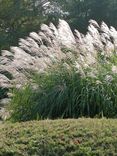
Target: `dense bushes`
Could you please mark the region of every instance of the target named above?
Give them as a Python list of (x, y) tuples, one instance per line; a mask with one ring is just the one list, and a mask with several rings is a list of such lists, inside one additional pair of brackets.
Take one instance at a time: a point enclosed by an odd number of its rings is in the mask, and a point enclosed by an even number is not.
[(112, 63), (116, 63), (116, 59), (111, 59), (109, 63), (98, 64), (94, 68), (84, 69), (81, 73), (74, 65), (70, 66), (65, 64), (54, 66), (51, 70), (47, 70), (46, 73), (40, 74), (41, 75), (36, 74), (33, 78), (36, 85), (35, 89), (30, 86), (27, 86), (20, 90), (15, 89), (13, 98), (11, 101), (10, 108), (12, 111), (11, 118), (16, 121), (22, 121), (34, 119), (47, 118), (55, 119), (56, 118), (76, 118), (84, 116), (87, 117), (93, 117), (97, 116), (99, 117), (103, 116), (108, 117), (116, 117), (117, 109), (117, 74), (112, 71)]
[(57, 120), (53, 121), (49, 120), (28, 122), (11, 124), (0, 125), (0, 156), (113, 156), (117, 155), (117, 120), (108, 119), (100, 119), (102, 120), (94, 119), (81, 119), (75, 120), (71, 119), (73, 120)]

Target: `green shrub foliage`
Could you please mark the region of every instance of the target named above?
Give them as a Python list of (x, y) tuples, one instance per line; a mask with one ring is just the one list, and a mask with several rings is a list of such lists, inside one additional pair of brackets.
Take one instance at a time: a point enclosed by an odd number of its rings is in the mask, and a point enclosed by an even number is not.
[(81, 118), (81, 119), (55, 120), (34, 121), (11, 124), (12, 123), (2, 124), (0, 126), (0, 156), (116, 156), (117, 154), (117, 137), (116, 139), (117, 131), (117, 120), (109, 119), (89, 119)]

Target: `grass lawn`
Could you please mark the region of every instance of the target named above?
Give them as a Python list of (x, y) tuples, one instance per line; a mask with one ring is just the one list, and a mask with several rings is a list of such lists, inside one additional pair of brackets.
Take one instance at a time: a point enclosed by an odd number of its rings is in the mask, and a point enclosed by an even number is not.
[(117, 156), (117, 120), (115, 119), (88, 119), (83, 118), (79, 119), (75, 119), (57, 120), (32, 121), (28, 122), (11, 124), (12, 123), (0, 124), (0, 156)]

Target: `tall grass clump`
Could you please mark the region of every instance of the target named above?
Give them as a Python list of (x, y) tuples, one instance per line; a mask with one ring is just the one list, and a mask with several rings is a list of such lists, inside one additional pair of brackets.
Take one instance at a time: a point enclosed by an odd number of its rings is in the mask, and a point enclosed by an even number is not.
[(64, 64), (54, 66), (53, 68), (49, 69), (43, 74), (36, 74), (33, 78), (36, 87), (27, 86), (20, 90), (15, 89), (13, 98), (12, 98), (10, 106), (11, 114), (11, 118), (16, 121), (23, 121), (37, 119), (43, 119), (48, 118), (52, 119), (59, 118), (76, 118), (84, 116), (87, 117), (100, 117), (104, 116), (109, 118), (110, 117), (116, 117), (117, 111), (117, 74), (112, 72), (112, 63), (105, 63), (97, 65), (97, 67), (88, 69), (84, 69), (84, 74), (78, 71), (78, 69), (73, 65), (69, 66), (65, 66)]
[(22, 89), (13, 88), (12, 92), (13, 96), (11, 100), (10, 105), (8, 107), (9, 111), (11, 111), (11, 119), (14, 121), (25, 121), (30, 120), (34, 118), (34, 107), (33, 107), (35, 104), (36, 95), (31, 86), (29, 85), (24, 86)]

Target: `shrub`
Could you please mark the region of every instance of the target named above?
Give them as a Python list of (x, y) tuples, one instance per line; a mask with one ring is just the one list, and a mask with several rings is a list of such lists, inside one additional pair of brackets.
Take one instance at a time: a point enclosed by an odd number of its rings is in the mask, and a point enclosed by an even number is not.
[(100, 119), (102, 120), (94, 119), (86, 119), (82, 118), (77, 120), (73, 119), (63, 120), (56, 120), (52, 121), (50, 120), (27, 122), (11, 124), (12, 123), (2, 124), (0, 126), (0, 156), (116, 156), (117, 154), (117, 120), (108, 119)]

